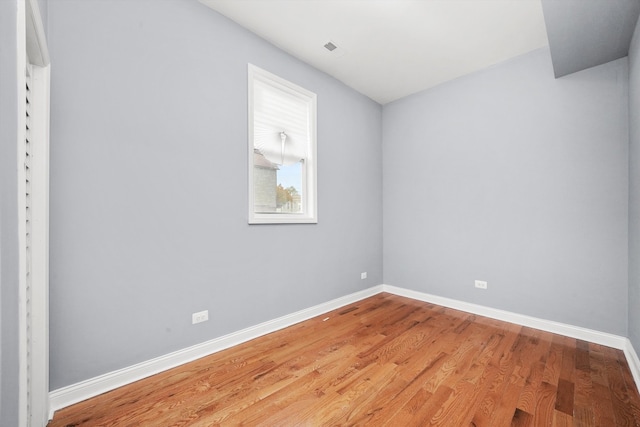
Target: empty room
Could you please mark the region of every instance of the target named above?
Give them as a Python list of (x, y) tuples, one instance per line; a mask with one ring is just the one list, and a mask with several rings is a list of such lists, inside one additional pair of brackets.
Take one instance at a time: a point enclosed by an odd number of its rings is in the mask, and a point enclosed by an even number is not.
[(0, 426), (210, 426), (214, 425), (565, 426), (640, 426), (640, 53), (640, 0), (1, 0), (0, 9)]

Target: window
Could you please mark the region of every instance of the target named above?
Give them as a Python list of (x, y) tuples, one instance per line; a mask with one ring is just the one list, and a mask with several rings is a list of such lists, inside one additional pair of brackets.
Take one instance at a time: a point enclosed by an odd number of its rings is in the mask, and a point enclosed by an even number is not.
[(249, 168), (249, 224), (276, 223), (317, 223), (316, 168), (316, 95), (311, 92), (255, 66), (249, 64), (248, 72)]

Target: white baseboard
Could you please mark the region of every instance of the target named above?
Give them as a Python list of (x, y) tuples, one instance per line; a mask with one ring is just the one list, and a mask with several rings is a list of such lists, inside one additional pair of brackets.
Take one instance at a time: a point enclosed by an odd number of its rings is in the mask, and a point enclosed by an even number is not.
[(479, 315), (541, 330), (591, 342), (622, 350), (626, 349), (626, 345), (627, 338), (612, 334), (557, 322), (533, 317), (461, 301), (388, 285), (382, 285), (383, 291), (410, 298), (443, 306)]
[(627, 338), (627, 344), (624, 350), (625, 356), (630, 369), (632, 374), (637, 388), (640, 390), (640, 360), (630, 340)]
[(491, 318), (534, 328), (623, 350), (637, 386), (640, 390), (640, 361), (633, 347), (627, 338), (607, 333), (519, 314), (389, 285), (379, 285), (284, 316), (178, 351), (116, 371), (102, 375), (50, 392), (50, 419), (55, 411), (103, 393), (239, 344), (281, 329), (382, 292), (386, 292)]
[(267, 334), (281, 329), (382, 292), (382, 286), (379, 285), (290, 314), (199, 344), (122, 369), (104, 374), (72, 385), (55, 390), (49, 393), (50, 403), (50, 420), (55, 411), (114, 389), (220, 351)]

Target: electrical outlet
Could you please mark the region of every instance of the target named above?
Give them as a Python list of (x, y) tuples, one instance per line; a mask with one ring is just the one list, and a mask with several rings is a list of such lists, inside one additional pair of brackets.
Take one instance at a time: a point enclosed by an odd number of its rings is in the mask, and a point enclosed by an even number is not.
[(195, 324), (203, 322), (208, 321), (208, 310), (207, 310), (195, 313), (192, 314), (192, 324)]
[(475, 280), (475, 287), (478, 288), (483, 289), (487, 289), (487, 282), (485, 281)]
[(363, 280), (367, 278), (367, 272), (362, 272), (361, 275), (361, 279)]

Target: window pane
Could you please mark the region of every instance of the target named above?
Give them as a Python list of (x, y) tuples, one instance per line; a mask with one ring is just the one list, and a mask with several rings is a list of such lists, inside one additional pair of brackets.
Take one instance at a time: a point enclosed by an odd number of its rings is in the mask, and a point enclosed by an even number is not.
[(278, 184), (277, 191), (277, 206), (278, 212), (295, 213), (299, 213), (303, 211), (302, 206), (303, 189), (302, 180), (302, 161), (288, 166), (279, 166), (277, 173), (277, 180)]
[(253, 175), (254, 203), (254, 212), (263, 213), (271, 213), (276, 212), (277, 204), (277, 176), (278, 166), (272, 163), (263, 156), (258, 150), (254, 150)]
[(272, 213), (276, 212), (289, 213), (299, 213), (303, 212), (302, 200), (303, 194), (303, 162), (298, 162), (291, 165), (276, 165), (265, 158), (258, 150), (254, 150), (253, 184), (254, 192), (254, 211), (260, 213)]

